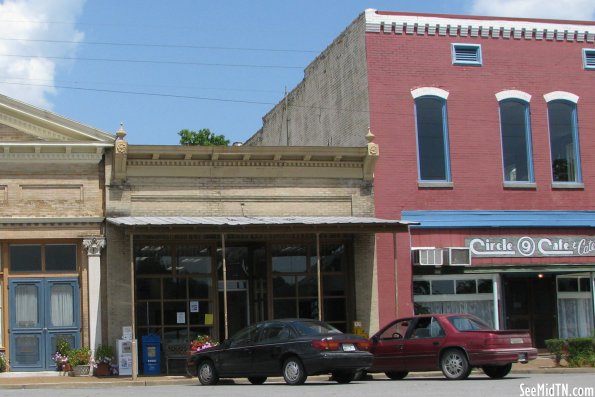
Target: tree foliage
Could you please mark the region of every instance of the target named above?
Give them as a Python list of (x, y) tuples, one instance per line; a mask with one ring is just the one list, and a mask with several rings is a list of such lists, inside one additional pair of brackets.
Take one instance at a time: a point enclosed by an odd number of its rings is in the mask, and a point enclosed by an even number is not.
[(218, 146), (225, 146), (229, 145), (230, 140), (226, 139), (224, 135), (217, 135), (211, 132), (207, 127), (198, 131), (194, 131), (186, 129), (179, 131), (178, 134), (180, 137), (180, 145)]

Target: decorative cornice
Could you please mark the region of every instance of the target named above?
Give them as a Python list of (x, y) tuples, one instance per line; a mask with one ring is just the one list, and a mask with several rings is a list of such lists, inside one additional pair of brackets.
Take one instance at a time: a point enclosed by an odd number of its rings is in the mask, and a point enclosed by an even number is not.
[(87, 163), (98, 164), (102, 159), (102, 153), (42, 153), (38, 152), (24, 153), (10, 153), (5, 148), (3, 153), (0, 145), (0, 162), (19, 162), (42, 163), (70, 162), (75, 163)]
[(23, 120), (19, 118), (8, 115), (0, 112), (0, 123), (1, 123), (37, 137), (43, 140), (54, 141), (70, 141), (71, 139), (64, 135), (48, 129), (39, 126)]
[(150, 166), (169, 167), (296, 167), (309, 168), (313, 167), (326, 168), (363, 168), (362, 162), (352, 161), (301, 161), (297, 160), (293, 161), (257, 160), (250, 161), (238, 160), (178, 160), (128, 159), (127, 166), (144, 167)]
[(365, 14), (365, 32), (405, 35), (468, 37), (515, 39), (580, 42), (595, 43), (595, 25), (557, 22), (550, 21), (493, 19), (484, 18), (480, 19), (457, 17), (419, 15), (383, 14), (374, 9), (366, 9)]

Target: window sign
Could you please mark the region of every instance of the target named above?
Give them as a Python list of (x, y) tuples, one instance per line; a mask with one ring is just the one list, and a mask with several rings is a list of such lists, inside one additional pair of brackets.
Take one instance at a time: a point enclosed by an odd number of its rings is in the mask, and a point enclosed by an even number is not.
[(568, 257), (595, 256), (595, 238), (591, 236), (549, 236), (545, 237), (533, 236), (491, 236), (487, 237), (471, 237), (465, 239), (465, 243), (474, 257)]

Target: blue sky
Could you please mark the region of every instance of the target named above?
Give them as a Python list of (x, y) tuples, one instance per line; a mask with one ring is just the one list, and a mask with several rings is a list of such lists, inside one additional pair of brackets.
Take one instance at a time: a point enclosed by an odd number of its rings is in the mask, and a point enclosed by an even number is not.
[(366, 8), (393, 11), (595, 20), (595, 1), (591, 0), (427, 0), (421, 1), (291, 0), (172, 0), (168, 2), (148, 0), (0, 0), (0, 93), (113, 134), (123, 122), (129, 144), (177, 144), (179, 130), (208, 128), (216, 134), (223, 134), (232, 141), (244, 141), (261, 127), (263, 115), (282, 99), (285, 91), (294, 88), (302, 78), (304, 68)]

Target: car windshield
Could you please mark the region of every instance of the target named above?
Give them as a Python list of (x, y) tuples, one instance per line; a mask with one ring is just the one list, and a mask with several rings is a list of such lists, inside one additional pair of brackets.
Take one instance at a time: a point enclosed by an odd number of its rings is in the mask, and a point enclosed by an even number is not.
[(451, 316), (447, 318), (451, 324), (459, 331), (489, 330), (492, 328), (479, 319), (474, 317), (466, 316)]
[(331, 325), (322, 322), (312, 321), (297, 321), (292, 324), (296, 329), (300, 335), (306, 336), (319, 335), (334, 334), (338, 334), (343, 333)]

